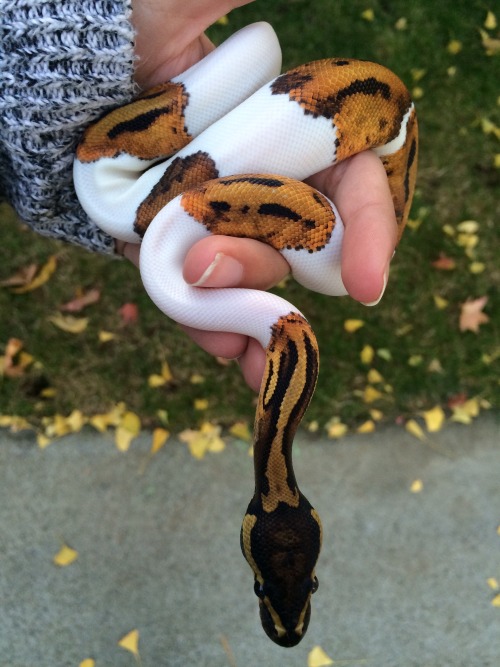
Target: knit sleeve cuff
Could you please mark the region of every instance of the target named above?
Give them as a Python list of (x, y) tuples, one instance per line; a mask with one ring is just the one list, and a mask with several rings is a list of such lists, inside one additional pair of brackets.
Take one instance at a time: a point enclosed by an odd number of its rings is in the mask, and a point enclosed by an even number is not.
[(39, 233), (71, 242), (99, 252), (113, 252), (114, 241), (90, 221), (78, 203), (72, 182), (72, 165), (75, 148), (84, 128), (107, 109), (125, 103), (134, 95), (134, 33), (130, 21), (132, 0), (0, 0), (0, 59), (2, 66), (0, 77), (0, 189), (17, 211), (21, 218)]

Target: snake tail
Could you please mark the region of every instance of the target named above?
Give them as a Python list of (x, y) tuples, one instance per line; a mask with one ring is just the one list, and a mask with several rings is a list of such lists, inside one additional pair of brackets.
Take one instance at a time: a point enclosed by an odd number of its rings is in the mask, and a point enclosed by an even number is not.
[(292, 447), (294, 435), (314, 392), (319, 366), (318, 346), (312, 329), (303, 316), (297, 313), (291, 313), (280, 318), (273, 328), (266, 354), (266, 368), (260, 392), (254, 432), (255, 493), (248, 507), (241, 529), (241, 545), (243, 553), (254, 573), (255, 581), (254, 590), (259, 599), (259, 608), (262, 625), (267, 635), (276, 643), (286, 648), (300, 643), (307, 629), (311, 613), (311, 596), (318, 586), (315, 569), (320, 550), (322, 531), (319, 516), (307, 499), (299, 490), (292, 465)]

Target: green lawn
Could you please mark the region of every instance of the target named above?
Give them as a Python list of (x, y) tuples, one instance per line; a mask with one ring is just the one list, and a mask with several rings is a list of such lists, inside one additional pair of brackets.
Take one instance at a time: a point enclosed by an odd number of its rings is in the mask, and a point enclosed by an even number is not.
[[(321, 354), (320, 381), (306, 420), (324, 425), (334, 416), (353, 428), (375, 414), (387, 421), (413, 416), (438, 404), (447, 409), (458, 401), (478, 397), (498, 407), (500, 395), (500, 237), (498, 232), (500, 169), (494, 158), (500, 154), (500, 122), (500, 54), (489, 55), (482, 41), (485, 33), (498, 40), (499, 28), (484, 28), (488, 5), (475, 0), (403, 2), (337, 2), (333, 0), (284, 0), (271, 3), (260, 1), (231, 13), (228, 24), (213, 26), (211, 35), (217, 42), (245, 24), (261, 19), (272, 23), (281, 39), (285, 67), (327, 56), (356, 57), (379, 61), (397, 72), (415, 93), (420, 125), (420, 166), (411, 227), (407, 230), (393, 263), (390, 283), (382, 304), (370, 310), (346, 298), (334, 300), (311, 294), (288, 282), (285, 296), (307, 314), (317, 333)], [(134, 267), (34, 236), (17, 223), (6, 206), (1, 209), (3, 237), (0, 252), (0, 281), (33, 262), (43, 265), (52, 254), (57, 256), (57, 270), (41, 288), (23, 295), (0, 287), (0, 356), (10, 338), (18, 338), (35, 361), (18, 377), (0, 376), (0, 415), (22, 415), (37, 424), (44, 415), (67, 414), (77, 407), (88, 415), (108, 410), (121, 400), (149, 426), (158, 423), (158, 410), (166, 410), (172, 430), (193, 426), (208, 418), (226, 426), (239, 419), (253, 420), (253, 394), (244, 386), (236, 364), (223, 365), (199, 350), (148, 301)], [(101, 289), (101, 299), (76, 316), (90, 318), (81, 334), (64, 333), (48, 319), (80, 290)], [(476, 332), (459, 330), (461, 303), (487, 296), (484, 312), (489, 318)], [(149, 387), (148, 376), (159, 371), (163, 362), (168, 361), (174, 380), (158, 388)], [(125, 302), (138, 305), (138, 322), (125, 326), (118, 310)], [(364, 325), (352, 334), (344, 330), (345, 320), (362, 320)], [(455, 267), (446, 271), (433, 265), (441, 256)], [(100, 330), (117, 334), (113, 341), (99, 342)], [(193, 409), (195, 399), (207, 399), (205, 410)], [(380, 393), (365, 393), (368, 384)], [(475, 221), (477, 225), (459, 225), (465, 221)], [(373, 21), (364, 11), (373, 9)]]

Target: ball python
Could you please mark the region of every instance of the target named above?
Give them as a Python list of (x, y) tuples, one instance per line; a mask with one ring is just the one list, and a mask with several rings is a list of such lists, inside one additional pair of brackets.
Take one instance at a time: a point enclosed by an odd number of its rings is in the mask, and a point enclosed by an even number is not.
[(407, 89), (395, 74), (380, 65), (348, 58), (333, 58), (305, 64), (280, 75), (280, 48), (271, 26), (260, 22), (239, 31), (206, 58), (167, 83), (148, 90), (128, 104), (112, 111), (87, 129), (78, 148), (74, 164), (74, 180), (79, 200), (90, 217), (106, 232), (124, 241), (141, 242), (140, 273), (147, 292), (160, 309), (176, 321), (198, 329), (237, 332), (257, 339), (266, 351), (266, 365), (259, 394), (254, 427), (255, 492), (244, 517), (240, 537), (242, 552), (252, 569), (263, 629), (280, 646), (295, 646), (306, 633), (311, 613), (311, 597), (318, 585), (315, 570), (323, 536), (319, 515), (298, 488), (292, 464), (292, 442), (297, 429), (314, 392), (319, 366), (318, 346), (312, 328), (302, 313), (281, 297), (262, 291), (241, 288), (205, 289), (186, 284), (181, 275), (185, 255), (194, 243), (211, 233), (250, 238), (268, 243), (285, 257), (296, 280), (312, 290), (331, 295), (347, 294), (339, 270), (344, 225), (332, 201), (302, 182), (306, 177), (368, 148), (378, 154), (386, 170), (396, 212), (399, 240), (407, 219), (415, 185), (418, 146), (416, 113)]

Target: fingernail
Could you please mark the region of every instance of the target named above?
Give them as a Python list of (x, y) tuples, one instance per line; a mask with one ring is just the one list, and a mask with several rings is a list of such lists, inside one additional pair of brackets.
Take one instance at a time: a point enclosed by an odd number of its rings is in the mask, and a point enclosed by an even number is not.
[(217, 253), (212, 263), (207, 268), (199, 279), (192, 285), (196, 287), (223, 287), (236, 286), (240, 283), (243, 276), (243, 266), (235, 259), (222, 253)]
[(371, 302), (367, 303), (363, 303), (363, 305), (370, 307), (376, 306), (381, 300), (384, 294), (387, 285), (389, 272), (389, 267), (387, 267), (384, 273), (383, 280), (383, 284), (382, 289), (377, 299)]

